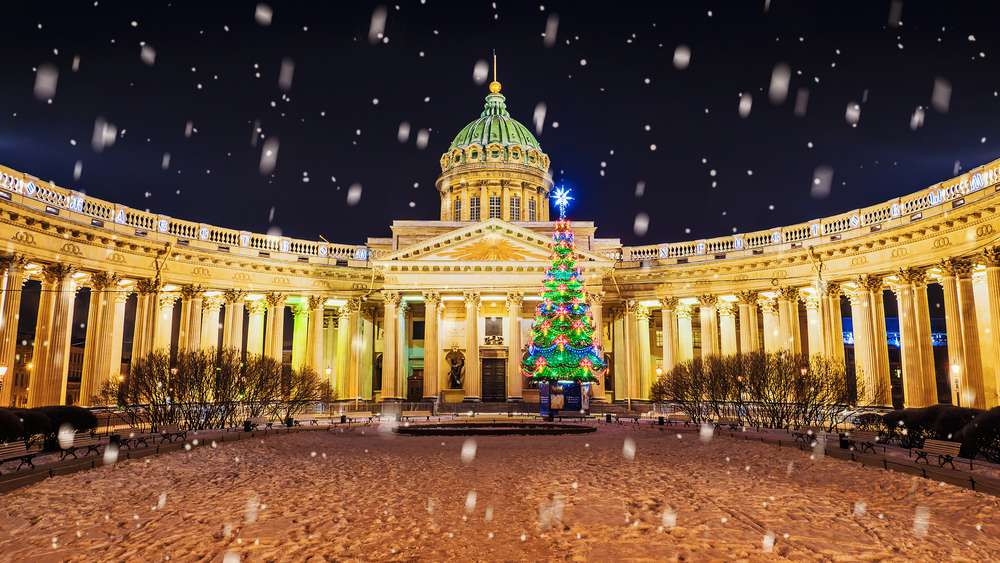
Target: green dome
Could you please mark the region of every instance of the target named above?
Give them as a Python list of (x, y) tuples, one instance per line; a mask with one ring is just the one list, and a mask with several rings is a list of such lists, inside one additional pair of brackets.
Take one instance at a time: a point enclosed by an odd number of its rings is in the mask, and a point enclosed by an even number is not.
[(517, 145), (533, 148), (541, 152), (541, 148), (538, 142), (526, 127), (510, 117), (505, 105), (505, 97), (498, 93), (492, 93), (486, 96), (486, 104), (480, 118), (467, 125), (454, 139), (449, 148), (449, 152), (457, 148), (462, 148), (475, 144), (484, 147), (491, 143), (499, 143), (504, 146)]

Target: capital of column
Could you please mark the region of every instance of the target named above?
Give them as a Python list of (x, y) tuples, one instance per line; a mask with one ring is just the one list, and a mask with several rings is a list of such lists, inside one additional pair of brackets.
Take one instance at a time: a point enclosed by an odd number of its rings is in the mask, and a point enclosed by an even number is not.
[(588, 301), (591, 306), (602, 305), (606, 292), (599, 290), (594, 291), (587, 291), (587, 297)]
[(405, 318), (409, 319), (412, 315), (413, 311), (413, 307), (409, 305), (408, 301), (402, 301), (398, 309), (398, 314)]
[(4, 256), (0, 256), (0, 272), (5, 271), (14, 271), (23, 269), (28, 264), (29, 260), (27, 256), (23, 254), (12, 253)]
[(293, 317), (297, 318), (304, 317), (308, 317), (310, 310), (308, 304), (304, 303), (295, 303), (292, 307), (292, 311)]
[(205, 297), (203, 304), (203, 310), (207, 312), (219, 311), (224, 302), (224, 297), (221, 295), (213, 295), (215, 296)]
[(332, 310), (324, 312), (323, 320), (324, 326), (323, 324), (324, 329), (329, 328), (339, 328), (339, 308), (335, 308)]
[(794, 302), (798, 300), (800, 296), (800, 292), (798, 288), (785, 286), (777, 288), (778, 300), (789, 301)]
[(271, 292), (266, 295), (266, 301), (270, 307), (277, 307), (284, 306), (285, 302), (288, 297), (288, 293)]
[(523, 292), (507, 292), (506, 298), (507, 298), (506, 302), (508, 307), (508, 309), (520, 311), (520, 309), (523, 304)]
[(1000, 267), (1000, 246), (994, 246), (990, 247), (984, 248), (978, 257), (978, 262), (988, 268), (993, 267)]
[(422, 292), (423, 297), (426, 309), (430, 311), (434, 310), (441, 302), (441, 297), (440, 293), (436, 292)]
[(480, 292), (471, 292), (467, 291), (462, 293), (467, 304), (472, 304), (478, 306), (481, 301), (481, 296)]
[(42, 274), (45, 280), (50, 283), (56, 283), (61, 280), (72, 275), (77, 271), (76, 267), (71, 265), (58, 263), (48, 264), (43, 270)]
[(132, 289), (126, 289), (124, 290), (120, 290), (115, 293), (115, 300), (116, 304), (125, 304), (132, 293)]
[(624, 317), (625, 313), (624, 308), (620, 307), (611, 307), (606, 314), (607, 318), (612, 322), (616, 321)]
[(308, 305), (311, 310), (318, 310), (323, 309), (328, 297), (324, 295), (314, 295), (308, 297)]
[(880, 276), (867, 274), (863, 274), (852, 278), (852, 280), (858, 289), (873, 293), (881, 292), (884, 284), (884, 279)]
[(971, 277), (974, 266), (972, 261), (961, 258), (948, 258), (941, 261), (939, 266), (944, 273), (949, 277), (953, 277), (964, 278)]
[(759, 292), (752, 290), (743, 290), (745, 291), (740, 291), (735, 294), (740, 304), (753, 305), (758, 301), (759, 297)]
[(699, 302), (702, 307), (713, 307), (717, 305), (718, 301), (717, 296), (709, 294), (705, 294), (697, 297)]
[(181, 287), (180, 291), (182, 299), (185, 301), (202, 298), (205, 292), (205, 288), (202, 285), (190, 284), (185, 286)]
[(401, 293), (397, 291), (383, 290), (382, 294), (385, 306), (387, 307), (389, 306), (398, 307), (401, 301)]
[(676, 309), (679, 302), (676, 297), (663, 297), (658, 300), (663, 311), (668, 311)]
[(223, 293), (223, 297), (227, 305), (230, 305), (242, 302), (246, 299), (247, 295), (246, 291), (231, 289), (227, 290)]
[(900, 268), (896, 273), (896, 276), (903, 285), (908, 285), (921, 286), (925, 284), (925, 274), (923, 270), (912, 267)]
[(853, 290), (846, 288), (844, 292), (852, 305), (856, 305), (860, 303), (862, 299), (867, 299), (869, 294), (868, 290), (863, 285), (857, 284)]
[(648, 308), (640, 303), (636, 303), (635, 308), (635, 314), (638, 321), (648, 321), (650, 317), (650, 313)]
[(807, 310), (819, 311), (820, 307), (820, 300), (821, 296), (817, 291), (812, 293), (801, 293), (800, 298), (803, 302)]
[(736, 302), (730, 301), (720, 300), (717, 305), (717, 309), (719, 317), (724, 317), (735, 318), (736, 310)]
[(675, 310), (678, 319), (690, 319), (692, 311), (690, 305), (685, 303), (678, 303)]
[(763, 313), (768, 314), (778, 314), (778, 300), (775, 298), (768, 298), (762, 296), (757, 303), (761, 309)]
[(159, 300), (158, 304), (160, 309), (169, 309), (173, 308), (176, 302), (180, 297), (180, 293), (173, 291), (168, 292), (163, 292), (159, 294)]
[(90, 284), (93, 290), (99, 291), (103, 291), (110, 286), (116, 286), (122, 280), (122, 276), (115, 273), (99, 272), (92, 275), (90, 279)]
[(153, 279), (139, 279), (135, 285), (135, 290), (137, 294), (142, 295), (146, 295), (154, 293), (158, 290), (158, 286), (157, 282)]
[(246, 302), (246, 309), (250, 315), (261, 314), (265, 313), (267, 309), (267, 304), (264, 300), (257, 299)]
[(376, 311), (375, 307), (369, 306), (365, 307), (360, 307), (360, 314), (362, 318), (371, 322), (374, 322), (376, 315)]
[(835, 298), (840, 296), (843, 292), (842, 285), (838, 282), (826, 282), (825, 287), (824, 293), (827, 297), (831, 298)]

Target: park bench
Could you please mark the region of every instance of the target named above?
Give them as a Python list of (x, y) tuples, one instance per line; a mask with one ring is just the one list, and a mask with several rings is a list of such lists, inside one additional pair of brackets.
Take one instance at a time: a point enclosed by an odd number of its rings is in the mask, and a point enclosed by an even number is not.
[(356, 411), (352, 412), (344, 413), (349, 424), (360, 420), (364, 420), (366, 424), (370, 424), (375, 417), (373, 413), (369, 411)]
[(301, 426), (303, 422), (307, 422), (311, 425), (314, 426), (318, 425), (317, 415), (313, 414), (303, 414), (293, 417), (294, 422), (294, 426)]
[(847, 440), (853, 448), (862, 452), (862, 453), (869, 449), (874, 453), (876, 453), (875, 446), (879, 441), (878, 433), (865, 431), (853, 431), (847, 434)]
[(98, 455), (100, 446), (108, 444), (108, 438), (93, 437), (89, 434), (74, 434), (72, 443), (62, 449), (60, 460), (66, 459), (68, 456), (72, 455), (74, 459), (78, 459), (77, 450), (86, 450), (83, 455), (85, 457), (92, 452)]
[(248, 420), (252, 429), (256, 430), (263, 426), (267, 429), (271, 429), (273, 424), (267, 417), (250, 417)]
[(32, 460), (37, 454), (28, 451), (24, 441), (17, 441), (0, 445), (0, 464), (9, 461), (21, 460), (16, 470), (19, 470), (24, 464), (28, 464), (30, 468), (34, 468)]
[(716, 430), (720, 429), (725, 426), (731, 431), (735, 431), (740, 429), (741, 425), (740, 421), (736, 419), (730, 418), (718, 418), (714, 423), (714, 427)]
[(798, 430), (790, 432), (793, 435), (795, 441), (812, 442), (815, 437), (823, 433), (823, 429), (821, 427), (813, 426), (801, 426)]
[(182, 440), (186, 439), (187, 431), (183, 430), (176, 424), (163, 424), (158, 427), (157, 433), (161, 438), (161, 443), (168, 441), (173, 442), (175, 438)]
[(146, 442), (151, 438), (155, 439), (158, 434), (145, 433), (140, 428), (126, 428), (120, 432), (120, 446), (130, 449), (137, 447), (141, 444), (148, 447), (150, 445)]
[(927, 455), (932, 454), (938, 456), (939, 467), (943, 467), (945, 463), (950, 464), (954, 470), (956, 468), (952, 460), (959, 455), (959, 451), (962, 443), (930, 439), (926, 439), (920, 448), (915, 448), (914, 452), (917, 456), (915, 463), (922, 459), (929, 465), (929, 461)]
[(622, 413), (617, 413), (615, 416), (616, 419), (620, 424), (624, 418), (624, 420), (630, 420), (638, 425), (640, 419), (640, 415), (635, 412), (624, 412)]
[(665, 422), (672, 425), (675, 424), (682, 423), (685, 427), (689, 426), (692, 420), (690, 415), (682, 413), (670, 413), (665, 416)]
[(409, 411), (402, 411), (402, 418), (407, 420), (411, 418), (420, 418), (422, 417), (429, 421), (430, 416), (432, 416), (431, 411), (420, 411), (413, 410)]

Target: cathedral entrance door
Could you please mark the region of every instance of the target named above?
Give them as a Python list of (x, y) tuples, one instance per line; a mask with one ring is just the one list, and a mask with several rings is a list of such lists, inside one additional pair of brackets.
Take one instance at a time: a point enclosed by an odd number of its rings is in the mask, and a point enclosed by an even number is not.
[(482, 402), (506, 402), (506, 359), (500, 358), (485, 358), (481, 360), (482, 362), (482, 393), (481, 398)]
[(414, 369), (412, 375), (407, 378), (407, 391), (406, 400), (409, 402), (420, 402), (423, 397), (423, 370)]

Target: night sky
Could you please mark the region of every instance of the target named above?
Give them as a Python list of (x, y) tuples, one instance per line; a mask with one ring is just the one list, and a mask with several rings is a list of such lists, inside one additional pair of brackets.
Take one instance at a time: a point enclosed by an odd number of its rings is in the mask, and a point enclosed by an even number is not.
[[(100, 2), (16, 2), (3, 7), (4, 56), (0, 60), (0, 163), (94, 197), (182, 219), (259, 232), (278, 227), (285, 236), (354, 244), (389, 235), (393, 219), (432, 220), (439, 218), (438, 160), (460, 128), (479, 116), (488, 87), (474, 82), (474, 66), (498, 52), (498, 73), (511, 115), (531, 129), (539, 102), (547, 107), (539, 142), (550, 157), (556, 181), (574, 189), (573, 219), (596, 221), (599, 237), (620, 237), (625, 245), (648, 244), (721, 236), (807, 221), (911, 193), (1000, 156), (1000, 76), (994, 31), (998, 3), (901, 2), (900, 24), (893, 27), (891, 1), (824, 2), (801, 0), (614, 2), (408, 0), (385, 4), (384, 39), (368, 40), (379, 2), (269, 2), (274, 15), (267, 26), (257, 21), (257, 2)], [(252, 131), (257, 120), (263, 136), (281, 139), (273, 176), (259, 172), (264, 137)], [(55, 93), (36, 99), (36, 70), (47, 63), (59, 70)], [(777, 105), (769, 99), (773, 71), (780, 62), (790, 69), (787, 97)], [(115, 143), (97, 153), (91, 143), (99, 117), (116, 127)], [(822, 165), (834, 170), (828, 198), (811, 195), (814, 172)], [(295, 61), (290, 90), (278, 86), (283, 58)], [(689, 66), (677, 69), (674, 54), (680, 44), (690, 47)], [(951, 85), (951, 94), (931, 105), (937, 79)], [(559, 18), (554, 44), (546, 47), (544, 33), (552, 16)], [(810, 91), (804, 116), (794, 114), (800, 87)], [(363, 186), (359, 203), (349, 207), (346, 193), (354, 183)], [(634, 229), (636, 215), (649, 215), (648, 233)], [(852, 101), (861, 109), (855, 128), (847, 119)], [(425, 149), (416, 144), (419, 129), (431, 131)], [(752, 97), (748, 115), (741, 117), (741, 94)], [(920, 105), (926, 113), (921, 127), (910, 128)], [(155, 59), (142, 60), (143, 43), (155, 50)], [(400, 143), (400, 124), (406, 121), (412, 131)]]

